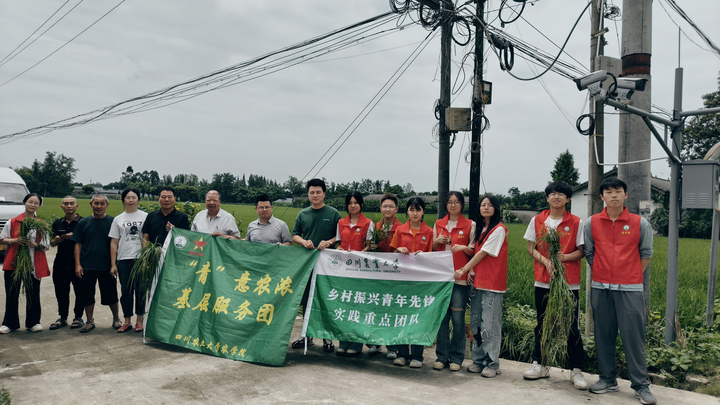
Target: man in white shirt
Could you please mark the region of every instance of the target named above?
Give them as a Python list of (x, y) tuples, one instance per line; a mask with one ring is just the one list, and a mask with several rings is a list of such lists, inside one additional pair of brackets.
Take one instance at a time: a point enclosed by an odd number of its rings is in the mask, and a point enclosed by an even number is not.
[(192, 231), (207, 233), (215, 237), (221, 237), (231, 239), (240, 239), (240, 235), (235, 218), (228, 212), (220, 208), (221, 204), (221, 198), (219, 192), (211, 190), (206, 193), (205, 201), (206, 209), (198, 213), (193, 220), (191, 228)]

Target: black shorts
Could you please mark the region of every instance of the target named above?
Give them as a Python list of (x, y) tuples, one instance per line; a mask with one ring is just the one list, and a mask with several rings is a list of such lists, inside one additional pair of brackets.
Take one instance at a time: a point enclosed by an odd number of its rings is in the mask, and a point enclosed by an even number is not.
[(85, 271), (85, 273), (82, 277), (82, 290), (83, 306), (86, 306), (95, 304), (96, 281), (99, 286), (101, 298), (101, 305), (112, 305), (118, 302), (117, 281), (116, 277), (112, 276), (109, 270), (105, 271)]

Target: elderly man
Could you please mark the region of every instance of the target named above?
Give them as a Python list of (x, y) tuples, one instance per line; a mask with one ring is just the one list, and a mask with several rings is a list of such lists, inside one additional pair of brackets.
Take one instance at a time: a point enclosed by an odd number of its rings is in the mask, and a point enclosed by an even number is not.
[(117, 275), (111, 266), (110, 239), (108, 235), (114, 218), (104, 213), (109, 205), (109, 201), (105, 195), (96, 194), (91, 198), (92, 215), (81, 219), (75, 228), (71, 239), (75, 242), (74, 251), (76, 277), (82, 279), (82, 294), (87, 319), (84, 326), (80, 329), (80, 333), (87, 333), (95, 328), (94, 315), (96, 281), (99, 286), (101, 297), (101, 304), (109, 306), (113, 316), (113, 328), (118, 329), (122, 324), (118, 314), (119, 309), (117, 287)]
[(161, 188), (159, 197), (160, 209), (148, 214), (142, 228), (143, 240), (163, 245), (171, 228), (175, 226), (181, 229), (190, 230), (189, 220), (186, 214), (176, 210), (174, 206), (176, 200), (174, 188), (166, 186)]
[(76, 213), (78, 207), (76, 198), (72, 196), (65, 196), (61, 202), (61, 208), (66, 215), (53, 222), (52, 227), (54, 237), (50, 242), (50, 246), (58, 247), (53, 266), (53, 281), (58, 307), (59, 319), (49, 327), (53, 330), (66, 326), (69, 313), (70, 295), (71, 284), (75, 294), (74, 313), (71, 328), (75, 329), (84, 326), (83, 315), (83, 304), (81, 300), (81, 279), (76, 276), (75, 271), (76, 264), (74, 254), (75, 242), (71, 240), (74, 230), (82, 217)]
[(194, 218), (191, 230), (198, 232), (208, 233), (215, 237), (221, 237), (229, 239), (240, 239), (240, 234), (234, 217), (226, 211), (221, 209), (221, 201), (220, 192), (213, 190), (206, 192), (205, 201), (206, 209), (198, 213)]
[(256, 196), (256, 204), (255, 208), (259, 219), (249, 223), (246, 236), (244, 240), (255, 242), (288, 245), (292, 245), (292, 239), (287, 224), (283, 221), (272, 216), (272, 204), (268, 195), (263, 194)]

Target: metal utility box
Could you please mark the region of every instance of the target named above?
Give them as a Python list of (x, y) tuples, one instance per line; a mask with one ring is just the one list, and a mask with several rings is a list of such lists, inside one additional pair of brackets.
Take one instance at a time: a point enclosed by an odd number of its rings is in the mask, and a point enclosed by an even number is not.
[(462, 131), (471, 131), (471, 108), (446, 108), (445, 113), (446, 124), (449, 131), (453, 132)]
[[(620, 77), (622, 73), (622, 60), (617, 58), (613, 58), (605, 55), (601, 55), (595, 58), (595, 62), (596, 66), (594, 71), (602, 70), (606, 70), (608, 73), (612, 73), (616, 78)], [(602, 85), (602, 89), (607, 90), (612, 82), (613, 84), (613, 80), (609, 75), (606, 80), (603, 81)]]
[(718, 200), (720, 196), (720, 186), (719, 182), (720, 162), (707, 160), (698, 159), (682, 163), (682, 209), (711, 209), (720, 208)]

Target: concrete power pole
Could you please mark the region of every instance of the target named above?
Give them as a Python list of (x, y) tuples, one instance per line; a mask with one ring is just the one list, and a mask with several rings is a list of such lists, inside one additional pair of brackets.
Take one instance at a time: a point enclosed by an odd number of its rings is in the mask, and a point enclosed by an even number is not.
[[(480, 22), (475, 21), (475, 47), (474, 82), (472, 101), (472, 116), (471, 139), (470, 149), (471, 153), (470, 186), (469, 218), (477, 222), (479, 219), (477, 214), (479, 205), (480, 175), (480, 143), (482, 134), (483, 114), (483, 73), (484, 33), (483, 26)], [(476, 16), (478, 20), (484, 21), (484, 12), (485, 0), (478, 0), (476, 7)]]
[(437, 217), (441, 218), (447, 214), (445, 205), (441, 203), (449, 191), (450, 163), (450, 132), (446, 124), (445, 109), (450, 107), (451, 78), (452, 19), (446, 9), (449, 5), (444, 1), (440, 1), (440, 8), (441, 18), (443, 22), (441, 28), (441, 61), (440, 76), (439, 123), (439, 148), (438, 171), (438, 210)]
[[(589, 146), (588, 169), (588, 206), (587, 211), (588, 217), (601, 212), (604, 206), (599, 194), (598, 189), (604, 177), (604, 167), (598, 163), (604, 163), (604, 104), (600, 98), (595, 101), (590, 100), (590, 114), (595, 118), (595, 130), (590, 139)], [(604, 0), (594, 0), (591, 9), (591, 22), (590, 26), (591, 44), (590, 70), (594, 71), (598, 69), (596, 60), (598, 56), (604, 55), (604, 39), (602, 35), (603, 23), (603, 16), (602, 16)], [(586, 298), (585, 310), (586, 316), (585, 335), (590, 336), (594, 329), (591, 301)], [(587, 265), (586, 276), (586, 297), (591, 297), (592, 272), (591, 267)]]
[[(636, 92), (633, 96), (633, 106), (647, 112), (651, 112), (651, 64), (652, 0), (623, 0), (622, 34), (622, 69), (624, 77), (643, 78), (648, 80), (645, 90), (641, 92)], [(619, 164), (618, 177), (626, 182), (630, 190), (626, 205), (631, 213), (641, 214), (641, 201), (648, 205), (651, 198), (651, 164), (648, 160), (651, 156), (651, 133), (641, 117), (631, 114), (621, 114), (619, 120), (619, 140), (618, 163), (645, 160), (644, 162), (631, 164)], [(649, 306), (650, 282), (650, 273), (649, 267), (644, 270), (644, 298), (647, 313)]]

